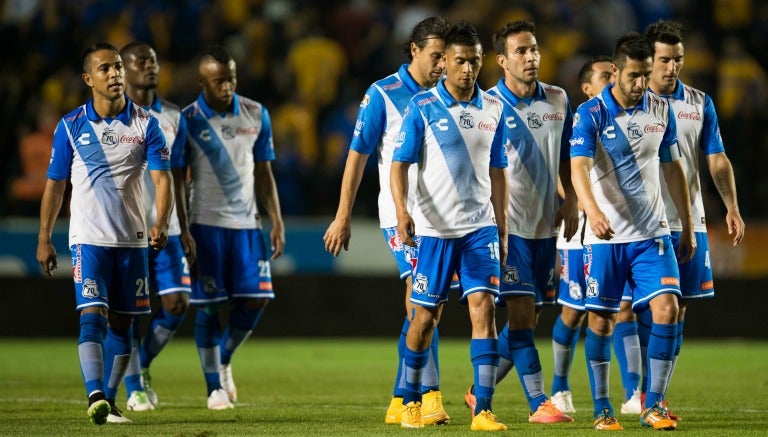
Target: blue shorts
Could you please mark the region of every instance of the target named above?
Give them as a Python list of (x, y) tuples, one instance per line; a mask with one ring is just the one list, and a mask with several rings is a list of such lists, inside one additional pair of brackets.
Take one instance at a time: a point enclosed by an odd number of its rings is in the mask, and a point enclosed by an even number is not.
[(396, 227), (391, 227), (389, 228), (382, 228), (382, 232), (389, 249), (398, 266), (400, 277), (400, 279), (404, 279), (412, 275), (412, 271), (413, 267), (412, 260), (417, 258), (417, 248), (403, 244), (398, 236)]
[(513, 296), (529, 296), (534, 298), (536, 306), (540, 306), (544, 304), (554, 304), (556, 300), (555, 279), (555, 265), (557, 253), (556, 244), (556, 238), (532, 239), (523, 238), (515, 235), (508, 235), (508, 253), (502, 276), (499, 301), (503, 303), (503, 298)]
[(169, 236), (167, 246), (160, 251), (152, 250), (149, 251), (149, 268), (150, 290), (161, 296), (169, 294), (182, 292), (187, 293), (191, 292), (191, 283), (189, 266), (179, 236)]
[(84, 244), (76, 244), (70, 247), (77, 311), (93, 306), (106, 307), (110, 312), (135, 315), (149, 314), (151, 310), (148, 285), (147, 248), (121, 248), (107, 247)]
[[(680, 274), (682, 298), (688, 299), (713, 298), (715, 294), (713, 280), (713, 274), (711, 266), (710, 249), (706, 232), (695, 232), (697, 248), (693, 258), (689, 262), (678, 265)], [(673, 246), (676, 252), (679, 245), (680, 232), (673, 231), (671, 237)]]
[(270, 265), (260, 229), (231, 229), (193, 224), (190, 231), (196, 243), (197, 251), (197, 277), (193, 280), (190, 304), (206, 304), (220, 302), (233, 298), (274, 299), (272, 284)]
[(579, 311), (585, 311), (585, 299), (584, 290), (586, 289), (584, 268), (583, 249), (559, 249), (560, 257), (560, 273), (558, 303), (569, 307)]
[(656, 238), (635, 242), (625, 243), (584, 245), (584, 258), (586, 277), (586, 310), (618, 312), (627, 282), (633, 291), (632, 308), (636, 313), (645, 309), (653, 298), (661, 294), (670, 293), (680, 296), (679, 273), (676, 259), (669, 236), (661, 236)]
[(500, 269), (498, 230), (496, 226), (489, 226), (470, 233), (461, 238), (447, 239), (424, 236), (420, 236), (418, 255), (413, 272), (413, 288), (410, 301), (413, 303), (427, 307), (437, 307), (448, 300), (448, 295), (454, 275), (458, 271), (463, 301), (470, 293), (485, 292), (497, 297), (498, 293)]

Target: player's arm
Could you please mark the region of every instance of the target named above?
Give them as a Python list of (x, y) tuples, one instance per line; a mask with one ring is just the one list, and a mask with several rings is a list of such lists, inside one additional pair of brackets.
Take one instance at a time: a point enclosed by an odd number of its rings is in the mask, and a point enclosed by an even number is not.
[(677, 254), (679, 262), (684, 263), (690, 261), (694, 254), (696, 249), (696, 242), (693, 229), (693, 222), (689, 191), (687, 185), (685, 172), (679, 159), (669, 162), (662, 162), (661, 167), (671, 199), (677, 209), (682, 223), (683, 229), (681, 235)]
[(409, 189), (408, 178), (408, 171), (411, 165), (419, 161), (424, 138), (425, 124), (421, 114), (415, 101), (420, 98), (417, 94), (410, 102), (403, 120), (398, 136), (401, 140), (395, 145), (390, 172), (390, 188), (394, 203), (397, 220), (397, 232), (401, 242), (410, 246), (417, 247), (413, 237), (415, 233), (415, 224), (408, 210), (407, 202)]
[(185, 150), (187, 143), (187, 127), (186, 118), (182, 115), (179, 119), (177, 134), (172, 148), (171, 159), (171, 171), (173, 179), (174, 203), (175, 201), (176, 214), (179, 222), (181, 233), (179, 238), (189, 266), (194, 265), (196, 258), (196, 245), (189, 228), (187, 185), (187, 179), (188, 169), (185, 160)]
[(46, 182), (40, 205), (40, 224), (36, 254), (36, 257), (43, 270), (48, 276), (52, 276), (52, 271), (57, 268), (56, 250), (52, 243), (52, 234), (55, 221), (60, 211), (62, 205), (67, 182), (66, 180), (54, 180), (49, 178)]
[(744, 237), (745, 229), (745, 224), (740, 214), (737, 197), (735, 179), (732, 166), (730, 161), (724, 152), (707, 155), (707, 164), (717, 190), (727, 210), (726, 217), (726, 223), (728, 230), (728, 234), (733, 237), (733, 246), (738, 245)]
[(499, 258), (503, 266), (505, 264), (507, 255), (508, 229), (507, 215), (509, 204), (509, 193), (507, 176), (504, 168), (490, 167), (491, 191), (491, 201), (493, 206), (496, 223), (498, 228), (499, 240)]
[(407, 206), (408, 180), (408, 170), (411, 164), (408, 162), (393, 161), (390, 170), (390, 184), (396, 212), (398, 236), (403, 243), (415, 247), (416, 245), (413, 236), (415, 233), (415, 225), (408, 211)]
[(586, 156), (571, 156), (571, 177), (574, 190), (589, 222), (592, 232), (599, 238), (605, 240), (609, 240), (613, 238), (614, 232), (608, 219), (599, 207), (593, 193), (589, 173), (593, 165), (593, 159)]
[(282, 255), (285, 245), (285, 231), (277, 189), (272, 170), (270, 161), (257, 161), (255, 175), (257, 194), (262, 203), (271, 222), (272, 226), (270, 234), (270, 238), (272, 254), (271, 259), (275, 259)]
[(353, 205), (364, 173), (364, 169), (369, 155), (350, 149), (348, 153), (342, 180), (340, 193), (339, 204), (335, 218), (326, 231), (323, 237), (326, 250), (335, 256), (339, 254), (342, 248), (348, 250), (349, 243), (351, 236), (351, 217)]
[(564, 236), (567, 242), (574, 236), (577, 231), (579, 225), (578, 210), (578, 200), (574, 190), (571, 178), (570, 155), (570, 139), (572, 135), (573, 117), (570, 105), (566, 100), (566, 116), (561, 134), (560, 155), (560, 164), (558, 172), (558, 194), (560, 194), (563, 200), (555, 218), (555, 224), (559, 225), (562, 219), (562, 226), (564, 226)]
[(164, 248), (168, 240), (168, 230), (170, 218), (174, 201), (173, 184), (173, 178), (169, 170), (150, 170), (150, 173), (156, 193), (155, 204), (157, 212), (157, 217), (155, 222), (149, 232), (150, 246), (157, 250)]

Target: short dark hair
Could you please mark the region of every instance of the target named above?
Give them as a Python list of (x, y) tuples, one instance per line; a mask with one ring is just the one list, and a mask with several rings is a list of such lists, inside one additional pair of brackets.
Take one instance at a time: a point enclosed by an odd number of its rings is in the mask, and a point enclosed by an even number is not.
[(645, 27), (644, 35), (653, 43), (659, 42), (664, 44), (675, 45), (682, 42), (682, 25), (678, 22), (666, 20), (659, 20)]
[(124, 57), (128, 54), (132, 54), (138, 49), (143, 47), (147, 47), (151, 48), (151, 46), (147, 43), (139, 41), (134, 41), (127, 44), (120, 49), (120, 53), (121, 57)]
[(643, 35), (636, 32), (630, 32), (617, 40), (613, 56), (613, 63), (618, 69), (622, 69), (628, 59), (642, 61), (648, 58), (653, 58), (654, 52), (654, 48), (650, 40)]
[(116, 53), (120, 53), (119, 49), (114, 45), (110, 43), (104, 42), (100, 42), (90, 45), (85, 51), (83, 57), (83, 72), (88, 73), (89, 66), (91, 58), (91, 55), (95, 52), (103, 50), (110, 50)]
[(403, 48), (405, 53), (410, 60), (412, 57), (410, 47), (411, 43), (415, 43), (421, 50), (427, 45), (429, 38), (435, 38), (444, 39), (446, 33), (449, 27), (448, 21), (441, 17), (428, 17), (416, 24), (412, 30), (409, 40), (405, 43)]
[(445, 46), (453, 45), (474, 46), (478, 44), (482, 44), (477, 29), (465, 20), (463, 20), (451, 26), (448, 30), (445, 37)]
[(593, 74), (594, 74), (593, 67), (595, 63), (603, 62), (607, 62), (612, 63), (613, 59), (610, 57), (605, 55), (601, 55), (592, 58), (585, 62), (578, 73), (578, 77), (581, 84), (588, 83), (590, 82)]
[(205, 57), (210, 57), (221, 64), (225, 65), (234, 60), (229, 53), (223, 46), (219, 45), (209, 45), (202, 53), (201, 60), (207, 58)]
[(524, 20), (519, 20), (517, 21), (509, 22), (495, 33), (492, 38), (494, 48), (497, 54), (506, 55), (506, 41), (509, 36), (524, 32), (529, 32), (535, 35), (535, 24), (532, 22)]

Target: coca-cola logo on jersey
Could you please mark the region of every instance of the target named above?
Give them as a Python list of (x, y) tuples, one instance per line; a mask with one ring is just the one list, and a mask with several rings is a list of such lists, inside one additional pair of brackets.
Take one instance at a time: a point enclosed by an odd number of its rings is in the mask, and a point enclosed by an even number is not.
[(542, 117), (544, 121), (560, 121), (564, 120), (564, 115), (561, 111), (556, 113), (544, 113)]
[(690, 120), (699, 121), (701, 120), (701, 115), (700, 113), (696, 111), (691, 111), (693, 112), (679, 112), (677, 116), (678, 119)]
[(144, 138), (140, 136), (121, 135), (119, 142), (122, 143), (139, 144), (143, 144), (144, 142)]
[(478, 124), (478, 129), (483, 130), (494, 132), (495, 132), (497, 128), (497, 124), (495, 123), (480, 121)]
[(649, 124), (644, 127), (644, 132), (649, 133), (662, 133), (664, 132), (666, 128), (664, 125), (660, 124)]

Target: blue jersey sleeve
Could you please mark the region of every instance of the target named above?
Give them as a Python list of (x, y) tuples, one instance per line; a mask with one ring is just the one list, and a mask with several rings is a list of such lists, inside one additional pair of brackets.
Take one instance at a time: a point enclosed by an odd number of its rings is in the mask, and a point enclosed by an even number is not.
[(374, 152), (382, 137), (385, 128), (386, 112), (386, 108), (383, 97), (373, 85), (367, 91), (360, 105), (351, 143), (350, 149), (363, 154), (370, 155)]
[(720, 132), (718, 117), (713, 103), (709, 95), (706, 95), (705, 98), (702, 133), (701, 135), (700, 146), (704, 154), (707, 155), (725, 152), (724, 146)]
[(258, 162), (271, 161), (275, 159), (274, 145), (271, 124), (271, 120), (267, 108), (262, 105), (262, 123), (261, 130), (254, 144), (253, 153), (256, 161)]
[(511, 110), (507, 109), (506, 105), (503, 106), (502, 116), (496, 130), (491, 147), (491, 153), (490, 166), (497, 168), (506, 168), (508, 165), (508, 159), (506, 153), (508, 140), (506, 133), (506, 122), (511, 116)]
[(54, 134), (51, 157), (47, 173), (47, 177), (53, 180), (66, 180), (70, 175), (73, 156), (73, 148), (70, 142), (67, 126), (62, 118), (56, 128)]
[(578, 107), (573, 119), (572, 133), (570, 139), (570, 157), (582, 156), (592, 158), (594, 158), (596, 147), (596, 143), (598, 128), (597, 122), (598, 112), (589, 109), (599, 104), (596, 99), (591, 99)]
[(407, 109), (407, 112), (404, 118), (395, 148), (392, 160), (394, 161), (415, 163), (419, 161), (420, 153), (423, 143), (425, 131), (425, 125), (417, 105), (412, 99)]
[(573, 113), (569, 102), (566, 97), (566, 111), (561, 140), (560, 155), (560, 160), (565, 161), (570, 159), (570, 139), (572, 135), (573, 129)]
[(677, 138), (677, 130), (674, 112), (668, 104), (668, 122), (663, 136), (659, 150), (660, 162), (670, 162), (681, 158), (681, 154)]
[(184, 149), (186, 142), (187, 133), (186, 120), (184, 116), (180, 114), (180, 116), (175, 139), (171, 149), (171, 159), (170, 164), (171, 168), (185, 168), (183, 157), (184, 155)]
[(170, 152), (166, 144), (165, 137), (162, 130), (159, 125), (158, 120), (154, 117), (150, 117), (146, 134), (145, 143), (147, 156), (148, 170), (170, 170)]

